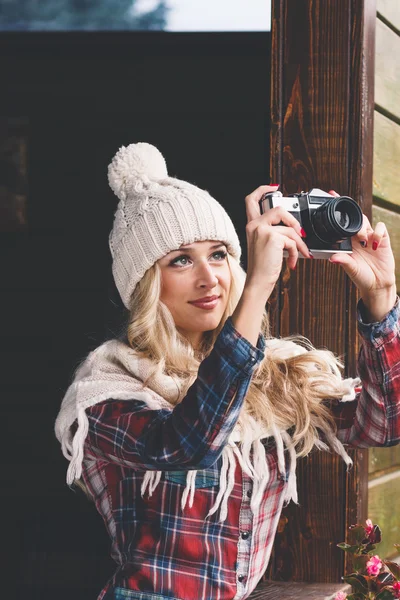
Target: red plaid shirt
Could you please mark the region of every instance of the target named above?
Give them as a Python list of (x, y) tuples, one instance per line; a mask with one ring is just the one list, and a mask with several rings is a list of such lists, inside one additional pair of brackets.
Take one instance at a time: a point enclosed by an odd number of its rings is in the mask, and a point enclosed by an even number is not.
[[(206, 518), (218, 492), (222, 450), (236, 422), (254, 370), (263, 356), (264, 342), (260, 335), (256, 348), (239, 334), (228, 319), (210, 355), (200, 366), (197, 379), (182, 402), (172, 410), (149, 410), (142, 402), (109, 400), (98, 404), (88, 410), (89, 430), (85, 445), (83, 476), (112, 539), (112, 554), (118, 565), (116, 573), (100, 594), (99, 600), (240, 600), (249, 596), (266, 569), (282, 507), (286, 480), (279, 474), (275, 444), (264, 442), (271, 477), (259, 507), (253, 512), (250, 507), (252, 481), (237, 464), (234, 487), (228, 501), (227, 521), (219, 522), (219, 511)], [(362, 339), (359, 366), (362, 388), (355, 401), (343, 404), (336, 415), (339, 425), (338, 437), (347, 444), (356, 447), (393, 445), (400, 441), (400, 372), (399, 301), (392, 311), (379, 324), (363, 324), (359, 319), (359, 329)], [(198, 470), (193, 506), (180, 507), (182, 492), (186, 484), (186, 472), (192, 469)], [(140, 495), (144, 474), (148, 470), (160, 470), (164, 474), (152, 494)]]

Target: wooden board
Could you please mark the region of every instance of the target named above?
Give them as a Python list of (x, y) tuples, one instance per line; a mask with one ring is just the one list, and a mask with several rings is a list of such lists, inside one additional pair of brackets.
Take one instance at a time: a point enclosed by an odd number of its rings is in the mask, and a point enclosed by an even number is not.
[[(376, 30), (375, 78), (375, 100), (376, 104), (400, 119), (400, 37), (379, 19), (377, 19)], [(399, 9), (400, 11), (400, 2), (398, 2)]]
[(373, 170), (373, 192), (375, 196), (400, 207), (400, 192), (398, 179), (400, 167), (400, 126), (386, 117), (375, 111), (374, 118), (374, 147)]
[(255, 591), (249, 596), (249, 600), (302, 600), (333, 600), (334, 596), (340, 591), (350, 593), (350, 587), (342, 584), (323, 584), (295, 582), (291, 583), (281, 583), (269, 581), (259, 585)]
[(397, 0), (377, 0), (377, 11), (390, 22), (400, 31), (400, 2)]
[[(334, 0), (274, 0), (272, 8), (271, 180), (282, 183), (284, 193), (291, 193), (315, 187), (333, 189), (358, 199), (365, 213), (370, 214), (372, 193), (373, 66), (375, 51), (376, 4), (374, 0), (338, 2)], [(345, 557), (335, 546), (345, 538), (347, 526), (356, 522), (365, 514), (366, 502), (367, 463), (362, 452), (357, 454), (352, 472), (348, 475), (342, 461), (332, 454), (315, 453), (307, 459), (299, 462), (298, 471), (300, 506), (288, 505), (283, 514), (286, 523), (277, 537), (268, 574), (270, 579), (330, 582), (340, 581), (344, 568)], [(357, 294), (341, 271), (325, 261), (302, 261), (295, 274), (282, 276), (275, 304), (271, 311), (275, 334), (303, 333), (316, 345), (326, 347), (346, 357), (347, 372), (354, 373), (358, 344), (355, 314)]]
[[(400, 291), (400, 214), (391, 210), (374, 205), (372, 212), (372, 223), (375, 225), (378, 221), (382, 221), (385, 223), (389, 233), (396, 264), (396, 276), (397, 290)], [(397, 194), (400, 196), (400, 187)]]

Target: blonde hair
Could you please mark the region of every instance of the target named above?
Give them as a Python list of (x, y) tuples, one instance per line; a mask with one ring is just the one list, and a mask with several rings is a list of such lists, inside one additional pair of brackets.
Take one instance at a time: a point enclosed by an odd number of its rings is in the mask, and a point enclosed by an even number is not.
[[(249, 415), (268, 429), (275, 426), (280, 430), (289, 431), (298, 456), (306, 456), (315, 445), (320, 448), (326, 446), (320, 439), (320, 431), (324, 434), (326, 440), (332, 444), (336, 430), (334, 419), (325, 401), (342, 397), (341, 375), (342, 365), (334, 354), (326, 350), (316, 350), (308, 340), (301, 336), (279, 339), (271, 338), (268, 314), (264, 312), (262, 332), (267, 344), (264, 358), (254, 372), (239, 420), (244, 425)], [(215, 330), (204, 333), (200, 351), (195, 352), (191, 344), (176, 328), (170, 311), (160, 300), (162, 278), (160, 266), (156, 262), (145, 274), (136, 287), (131, 300), (130, 318), (127, 333), (129, 345), (154, 362), (153, 374), (162, 372), (185, 381), (186, 391), (196, 378), (200, 362), (210, 354), (216, 339), (226, 320), (233, 313), (242, 293), (246, 276), (245, 272), (234, 258), (228, 254), (228, 262), (232, 277), (228, 302), (220, 323)]]

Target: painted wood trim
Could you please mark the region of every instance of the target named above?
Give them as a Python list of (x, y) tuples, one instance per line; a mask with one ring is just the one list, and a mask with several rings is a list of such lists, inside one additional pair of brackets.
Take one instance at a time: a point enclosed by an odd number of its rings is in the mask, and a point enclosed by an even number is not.
[(400, 122), (400, 37), (378, 18), (376, 26), (375, 85), (375, 102), (380, 108), (389, 113)]
[(400, 213), (395, 212), (379, 206), (374, 205), (372, 211), (372, 222), (374, 227), (378, 221), (384, 222), (388, 230), (395, 259), (396, 269), (396, 280), (397, 290), (400, 291)]
[(377, 11), (398, 30), (400, 31), (400, 3), (396, 0), (377, 0)]
[(377, 197), (396, 206), (400, 206), (400, 192), (398, 179), (400, 164), (400, 125), (392, 121), (385, 116), (375, 111), (374, 120), (374, 147), (373, 170), (373, 194)]

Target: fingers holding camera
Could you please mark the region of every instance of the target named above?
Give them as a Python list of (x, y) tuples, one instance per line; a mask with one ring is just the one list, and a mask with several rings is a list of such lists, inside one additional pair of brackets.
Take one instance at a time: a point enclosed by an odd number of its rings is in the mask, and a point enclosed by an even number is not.
[[(287, 252), (288, 256), (287, 257), (287, 264), (291, 270), (295, 270), (297, 266), (297, 263), (299, 255), (299, 250), (295, 240), (289, 238), (289, 236), (285, 236), (286, 238), (284, 248)], [(304, 247), (305, 245), (303, 241)], [(308, 253), (308, 248), (307, 251)]]
[(267, 300), (281, 272), (284, 251), (287, 252), (288, 265), (293, 271), (296, 267), (300, 251), (305, 256), (309, 255), (308, 248), (296, 231), (290, 227), (269, 225), (264, 221), (259, 219), (249, 223), (246, 227), (248, 254), (247, 276), (246, 285), (253, 289), (257, 288), (263, 294), (265, 290), (267, 294), (266, 300)]
[(378, 222), (376, 225), (374, 231), (371, 227), (371, 233), (372, 249), (377, 250), (382, 244), (382, 242), (385, 242), (385, 246), (390, 246), (390, 240), (389, 235), (387, 231), (386, 225), (382, 222)]
[[(313, 258), (312, 254), (304, 241), (302, 236), (298, 232), (296, 226), (296, 230), (290, 226), (285, 227), (283, 226), (274, 226), (274, 230), (278, 233), (282, 235), (287, 237), (293, 241), (295, 245), (297, 253), (296, 258), (296, 262), (293, 267), (292, 266), (292, 261), (288, 261), (288, 266), (291, 268), (295, 268), (297, 263), (298, 253), (301, 253), (302, 256), (306, 258)], [(287, 250), (289, 248), (284, 248)]]
[(359, 232), (354, 236), (354, 240), (358, 241), (362, 248), (367, 248), (369, 244), (372, 245), (371, 238), (371, 234), (374, 231), (370, 223), (368, 218), (363, 213), (363, 224)]
[(266, 185), (260, 186), (245, 198), (246, 213), (247, 217), (247, 222), (249, 222), (260, 217), (261, 213), (260, 212), (259, 202), (265, 194), (270, 192), (274, 192), (278, 190), (279, 186), (278, 184), (274, 185)]
[(262, 216), (261, 214), (261, 219), (269, 225), (276, 225), (283, 224), (288, 227), (293, 229), (300, 237), (305, 237), (305, 232), (302, 228), (300, 223), (291, 213), (281, 206), (280, 206), (267, 210)]
[(340, 264), (359, 290), (371, 322), (380, 320), (394, 305), (396, 294), (395, 264), (388, 233), (385, 224), (381, 222), (372, 228), (367, 218), (365, 217), (363, 228), (359, 235), (366, 237), (366, 245), (360, 249), (353, 239), (353, 254), (339, 253), (332, 255), (329, 262)]

